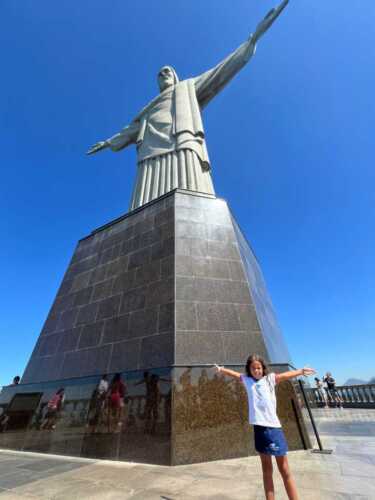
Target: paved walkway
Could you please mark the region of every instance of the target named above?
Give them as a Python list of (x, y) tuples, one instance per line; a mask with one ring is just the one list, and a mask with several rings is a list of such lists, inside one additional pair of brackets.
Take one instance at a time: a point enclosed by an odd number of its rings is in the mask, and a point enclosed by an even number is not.
[[(115, 462), (84, 460), (16, 452), (0, 451), (0, 500), (38, 499), (71, 500), (101, 499), (106, 500), (192, 500), (259, 500), (264, 498), (259, 460), (255, 457), (176, 467), (167, 467)], [(298, 485), (301, 500), (375, 500), (375, 410), (331, 410), (315, 410), (316, 418), (324, 445), (335, 450), (332, 455), (314, 454), (308, 451), (289, 453), (289, 460)], [(286, 497), (278, 474), (275, 470), (275, 484), (278, 500)]]

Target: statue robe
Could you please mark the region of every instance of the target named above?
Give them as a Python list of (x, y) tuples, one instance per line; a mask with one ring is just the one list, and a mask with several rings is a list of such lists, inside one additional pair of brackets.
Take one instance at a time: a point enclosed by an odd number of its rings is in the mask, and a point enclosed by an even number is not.
[(196, 77), (179, 82), (163, 91), (144, 108), (127, 127), (107, 141), (112, 151), (118, 151), (133, 143), (137, 145), (138, 165), (137, 178), (133, 192), (130, 209), (134, 209), (176, 188), (181, 188), (205, 193), (214, 194), (210, 163), (206, 146), (204, 130), (201, 117), (201, 111), (215, 95), (219, 93), (225, 86), (248, 61), (255, 51), (250, 39), (215, 67)]

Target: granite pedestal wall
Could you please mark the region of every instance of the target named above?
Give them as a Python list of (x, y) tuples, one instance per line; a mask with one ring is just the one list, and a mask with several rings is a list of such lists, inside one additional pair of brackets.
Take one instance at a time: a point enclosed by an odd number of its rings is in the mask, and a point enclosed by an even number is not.
[[(256, 351), (272, 363), (288, 365), (289, 356), (278, 327), (257, 260), (236, 223), (225, 201), (211, 196), (177, 190), (97, 230), (79, 242), (26, 369), (19, 387), (6, 389), (0, 396), (0, 405), (10, 417), (0, 438), (0, 446), (80, 455), (175, 464), (254, 454), (247, 418), (246, 398), (242, 386), (215, 373), (211, 366), (215, 363), (242, 368), (249, 353)], [(90, 430), (90, 415), (94, 390), (101, 374), (120, 372), (129, 387), (119, 432), (114, 433), (107, 424), (109, 413), (104, 410), (97, 433)], [(296, 395), (291, 384), (280, 402), (282, 417), (292, 450), (308, 445)], [(66, 388), (66, 400), (55, 430), (38, 432), (48, 400), (59, 387)], [(20, 400), (22, 393), (34, 394), (31, 399)], [(147, 378), (152, 374), (155, 382), (152, 390)], [(25, 424), (18, 425), (22, 411)]]

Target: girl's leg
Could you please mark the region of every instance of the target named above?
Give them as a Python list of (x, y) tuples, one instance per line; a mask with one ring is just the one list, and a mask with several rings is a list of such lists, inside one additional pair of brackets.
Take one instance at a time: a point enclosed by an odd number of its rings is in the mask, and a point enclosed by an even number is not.
[(276, 459), (278, 468), (283, 480), (284, 484), (289, 500), (298, 500), (298, 495), (296, 485), (294, 480), (291, 474), (289, 467), (287, 456), (277, 456)]
[(260, 454), (261, 463), (262, 463), (263, 480), (265, 495), (266, 500), (273, 500), (275, 499), (273, 479), (273, 473), (272, 456), (264, 454)]

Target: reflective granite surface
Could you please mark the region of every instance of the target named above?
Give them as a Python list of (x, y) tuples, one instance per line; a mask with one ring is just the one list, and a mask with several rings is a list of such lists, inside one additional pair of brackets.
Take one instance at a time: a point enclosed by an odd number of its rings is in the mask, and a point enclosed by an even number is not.
[[(101, 377), (91, 377), (36, 384), (28, 384), (5, 388), (0, 395), (0, 448), (5, 448), (56, 454), (164, 464), (170, 464), (170, 436), (171, 378), (169, 369), (160, 369), (147, 372), (128, 372), (122, 376), (126, 389), (123, 406), (118, 409), (113, 406), (109, 397), (99, 401), (95, 390)], [(65, 397), (61, 406), (57, 413), (51, 416), (49, 412), (49, 403), (59, 388), (64, 388)], [(28, 401), (20, 401), (17, 395), (33, 394)]]
[[(181, 367), (173, 370), (172, 427), (172, 465), (200, 462), (246, 456), (256, 454), (253, 439), (253, 429), (248, 423), (247, 396), (242, 383), (229, 377), (216, 373), (214, 369), (207, 367)], [(299, 450), (311, 447), (300, 408), (300, 402), (292, 384), (288, 382), (277, 386), (277, 409), (290, 450)], [(271, 371), (278, 372), (288, 370), (287, 366), (283, 365), (271, 367)], [(243, 372), (243, 366), (231, 366), (230, 368)]]
[[(100, 377), (91, 377), (64, 380), (52, 383), (28, 384), (5, 388), (0, 395), (0, 448), (76, 456), (130, 461), (170, 465), (175, 465), (254, 455), (253, 432), (248, 422), (246, 393), (241, 383), (219, 374), (211, 367), (186, 367), (153, 370), (145, 373), (138, 371), (122, 373), (122, 378), (126, 387), (123, 406), (117, 410), (113, 407), (110, 396), (98, 401), (96, 390)], [(304, 449), (310, 445), (301, 416), (300, 405), (292, 385), (287, 383), (277, 387), (278, 411), (290, 450)], [(50, 401), (61, 387), (66, 393), (58, 412), (50, 414)], [(243, 371), (243, 367), (232, 366), (236, 370)], [(286, 368), (274, 366), (274, 371)]]

